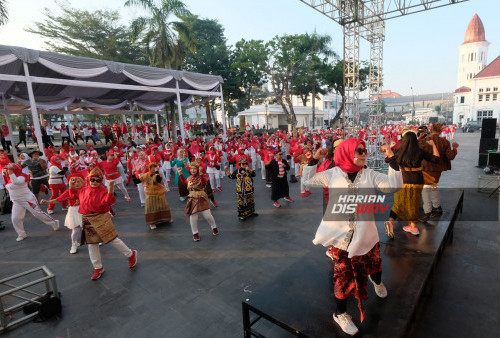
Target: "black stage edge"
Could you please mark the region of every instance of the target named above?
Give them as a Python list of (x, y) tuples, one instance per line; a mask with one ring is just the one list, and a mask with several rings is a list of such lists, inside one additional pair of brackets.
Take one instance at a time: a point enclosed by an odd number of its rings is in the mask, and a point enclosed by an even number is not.
[[(395, 240), (390, 240), (386, 237), (382, 222), (377, 222), (380, 239), (380, 246), (383, 268), (382, 279), (388, 290), (388, 298), (380, 299), (375, 295), (373, 287), (369, 281), (369, 299), (363, 302), (366, 313), (364, 322), (360, 324), (360, 317), (354, 297), (349, 298), (348, 311), (359, 330), (358, 336), (376, 336), (385, 337), (406, 336), (411, 333), (412, 326), (416, 322), (419, 308), (432, 290), (432, 278), (440, 258), (447, 244), (452, 242), (455, 221), (462, 210), (464, 191), (459, 189), (447, 189), (441, 192), (442, 205), (444, 212), (440, 220), (430, 221), (426, 224), (419, 224), (420, 236), (414, 236), (403, 231), (402, 227), (407, 224), (401, 222), (395, 223)], [(290, 336), (309, 337), (346, 336), (333, 321), (332, 315), (335, 309), (332, 280), (333, 270), (333, 263), (325, 254), (326, 248), (311, 244), (311, 251), (265, 287), (260, 290), (255, 290), (250, 298), (242, 301), (244, 337), (256, 337), (281, 336), (288, 331)]]

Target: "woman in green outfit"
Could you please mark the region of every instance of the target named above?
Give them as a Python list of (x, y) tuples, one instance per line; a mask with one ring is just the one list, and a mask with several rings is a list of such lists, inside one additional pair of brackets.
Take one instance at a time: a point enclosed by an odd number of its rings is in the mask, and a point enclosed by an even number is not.
[[(185, 167), (188, 165), (189, 161), (185, 154), (185, 150), (180, 148), (177, 152), (177, 157), (171, 161), (171, 167), (181, 168), (183, 177), (187, 179), (190, 175), (189, 170)], [(185, 185), (180, 184), (179, 175), (178, 171), (175, 169), (175, 184), (178, 184), (179, 189), (180, 201), (184, 201), (187, 196), (189, 195), (189, 191), (187, 189)]]

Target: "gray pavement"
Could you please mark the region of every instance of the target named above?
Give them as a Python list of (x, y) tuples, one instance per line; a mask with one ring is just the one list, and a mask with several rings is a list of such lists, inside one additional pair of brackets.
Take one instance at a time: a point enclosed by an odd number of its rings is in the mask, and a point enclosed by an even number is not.
[[(128, 187), (134, 201), (127, 203), (118, 190), (117, 216), (113, 219), (120, 236), (130, 247), (139, 250), (139, 264), (132, 270), (128, 269), (127, 260), (111, 246), (101, 247), (105, 272), (99, 281), (91, 281), (92, 268), (85, 246), (75, 255), (70, 255), (70, 232), (66, 227), (56, 233), (27, 214), (25, 224), (29, 237), (21, 243), (16, 242), (9, 215), (0, 216), (8, 228), (0, 233), (0, 278), (46, 264), (55, 274), (62, 295), (63, 318), (42, 323), (27, 323), (3, 335), (10, 337), (242, 337), (241, 303), (251, 292), (266, 284), (306, 255), (322, 255), (323, 249), (313, 245), (311, 241), (322, 215), (321, 193), (317, 190), (306, 200), (299, 197), (299, 184), (291, 184), (291, 196), (297, 200), (292, 205), (284, 201), (281, 209), (272, 208), (269, 189), (265, 187), (258, 171), (256, 180), (256, 204), (259, 216), (241, 223), (237, 218), (234, 197), (235, 182), (222, 179), (223, 192), (215, 193), (219, 208), (212, 211), (220, 230), (219, 236), (212, 236), (208, 224), (200, 218), (201, 242), (193, 243), (187, 218), (183, 214), (184, 203), (179, 201), (176, 190), (166, 193), (174, 215), (174, 223), (152, 231), (145, 225), (143, 211), (139, 206), (136, 188)], [(455, 227), (455, 242), (447, 247), (436, 272), (433, 295), (427, 301), (415, 331), (415, 336), (485, 336), (496, 336), (500, 330), (500, 233), (498, 222), (458, 222)], [(452, 187), (476, 186), (481, 170), (476, 168), (479, 133), (456, 134), (455, 139), (460, 143), (459, 154), (453, 164), (453, 170), (444, 174), (441, 185)], [(464, 213), (474, 218), (489, 202), (486, 195), (466, 190)], [(63, 222), (65, 214), (57, 205), (55, 216)]]

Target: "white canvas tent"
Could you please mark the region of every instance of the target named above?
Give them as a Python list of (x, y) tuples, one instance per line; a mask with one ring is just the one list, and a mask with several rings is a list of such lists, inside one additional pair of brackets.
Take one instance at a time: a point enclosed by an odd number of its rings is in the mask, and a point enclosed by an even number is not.
[[(226, 128), (222, 89), (223, 79), (219, 76), (180, 71), (67, 55), (12, 46), (0, 45), (0, 94), (3, 98), (4, 108), (0, 113), (5, 115), (10, 130), (9, 116), (12, 112), (8, 110), (5, 99), (10, 98), (30, 107), (39, 148), (43, 151), (43, 147), (38, 109), (50, 110), (49, 114), (68, 114), (63, 109), (74, 103), (85, 103), (87, 107), (103, 108), (111, 110), (134, 106), (156, 113), (172, 102), (176, 103), (179, 114), (179, 125), (182, 138), (185, 137), (182, 118), (182, 109), (192, 107), (214, 99), (221, 99), (224, 134), (226, 136)], [(108, 112), (115, 114), (131, 114), (130, 110)], [(200, 99), (196, 102), (192, 102), (195, 97)]]

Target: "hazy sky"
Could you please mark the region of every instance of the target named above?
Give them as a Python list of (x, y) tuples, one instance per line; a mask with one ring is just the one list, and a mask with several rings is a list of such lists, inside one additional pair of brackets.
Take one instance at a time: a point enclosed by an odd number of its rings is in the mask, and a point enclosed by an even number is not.
[[(384, 46), (384, 89), (390, 89), (404, 95), (410, 95), (412, 86), (415, 94), (422, 94), (454, 91), (456, 86), (458, 59), (458, 47), (462, 43), (468, 23), (476, 12), (485, 26), (486, 38), (490, 43), (488, 61), (490, 62), (500, 54), (500, 21), (498, 17), (500, 6), (500, 0), (471, 0), (467, 2), (404, 17), (388, 20), (386, 24), (386, 40)], [(184, 0), (190, 11), (203, 17), (217, 19), (225, 28), (225, 34), (231, 44), (241, 39), (255, 39), (268, 40), (277, 35), (311, 32), (316, 29), (318, 33), (331, 35), (333, 40), (332, 47), (337, 53), (342, 54), (342, 31), (339, 25), (297, 0)], [(42, 19), (41, 11), (45, 6), (57, 12), (57, 6), (54, 0), (8, 0), (7, 6), (10, 16), (10, 22), (4, 26), (0, 26), (0, 44), (21, 46), (36, 49), (45, 49), (44, 43), (38, 36), (24, 32), (24, 28), (31, 26), (33, 22)], [(100, 8), (119, 9), (125, 23), (131, 20), (141, 12), (139, 10), (123, 7), (124, 0), (67, 0), (74, 7), (95, 10)], [(363, 60), (369, 58), (369, 44), (362, 41), (360, 54)]]

